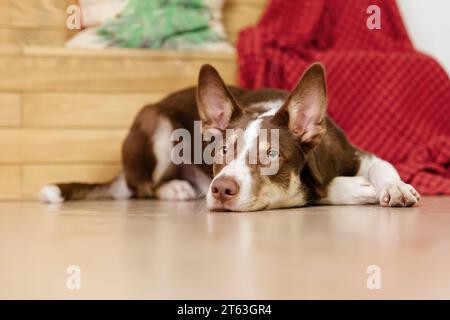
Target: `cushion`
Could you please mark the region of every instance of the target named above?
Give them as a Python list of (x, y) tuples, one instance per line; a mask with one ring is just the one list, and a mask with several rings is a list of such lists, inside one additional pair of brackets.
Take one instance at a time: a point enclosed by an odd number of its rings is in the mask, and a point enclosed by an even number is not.
[[(152, 48), (183, 49), (193, 49), (228, 50), (232, 48), (227, 39), (221, 20), (224, 0), (128, 0), (122, 9), (111, 19), (107, 19), (98, 27), (90, 27), (80, 33), (68, 42), (67, 47), (101, 47)], [(116, 0), (111, 5), (115, 2), (117, 8), (118, 1)], [(85, 11), (82, 16), (86, 16)]]

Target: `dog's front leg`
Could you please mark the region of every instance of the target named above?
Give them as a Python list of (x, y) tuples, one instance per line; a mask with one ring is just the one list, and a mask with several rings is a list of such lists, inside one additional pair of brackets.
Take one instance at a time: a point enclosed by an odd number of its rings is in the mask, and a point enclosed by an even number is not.
[(374, 204), (378, 203), (375, 189), (369, 181), (365, 177), (359, 176), (339, 176), (334, 178), (327, 187), (327, 195), (317, 201), (317, 204), (343, 205)]
[(415, 205), (419, 201), (420, 197), (419, 193), (410, 185), (402, 182), (395, 168), (390, 163), (379, 158), (373, 155), (365, 154), (361, 158), (360, 168), (358, 174), (368, 179), (375, 189), (379, 203), (384, 206), (398, 207), (411, 206)]

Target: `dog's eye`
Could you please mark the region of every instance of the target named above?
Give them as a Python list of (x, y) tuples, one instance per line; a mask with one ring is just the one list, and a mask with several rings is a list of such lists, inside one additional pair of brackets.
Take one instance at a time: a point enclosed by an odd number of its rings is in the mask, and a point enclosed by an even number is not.
[(279, 153), (278, 151), (273, 149), (269, 149), (267, 152), (267, 154), (269, 158), (269, 159), (273, 160), (278, 158), (279, 157)]

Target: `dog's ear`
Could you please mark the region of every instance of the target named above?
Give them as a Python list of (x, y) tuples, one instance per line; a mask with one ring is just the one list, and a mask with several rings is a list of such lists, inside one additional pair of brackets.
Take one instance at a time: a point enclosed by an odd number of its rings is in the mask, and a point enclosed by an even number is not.
[(323, 65), (319, 63), (315, 63), (308, 67), (293, 90), (288, 97), (285, 103), (275, 116), (274, 121), (281, 125), (286, 125), (294, 136), (298, 138), (301, 143), (314, 147), (319, 143), (322, 135), (326, 129), (326, 119), (327, 99), (325, 73)]
[(199, 114), (202, 121), (204, 129), (210, 128), (214, 128), (222, 130), (226, 129), (231, 121), (241, 115), (242, 111), (238, 105), (222, 79), (216, 69), (208, 64), (204, 64), (201, 69), (199, 75), (197, 91), (197, 102)]

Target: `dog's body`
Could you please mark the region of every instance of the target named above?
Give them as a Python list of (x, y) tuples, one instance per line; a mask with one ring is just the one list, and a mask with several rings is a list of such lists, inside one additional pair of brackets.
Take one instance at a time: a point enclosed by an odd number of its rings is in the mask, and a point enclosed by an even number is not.
[[(204, 66), (200, 73), (198, 87), (176, 92), (154, 105), (146, 106), (137, 116), (123, 145), (123, 173), (110, 183), (102, 184), (82, 184), (76, 183), (52, 185), (42, 188), (41, 199), (50, 202), (60, 202), (65, 200), (107, 198), (156, 198), (164, 200), (189, 200), (199, 198), (206, 195), (208, 207), (212, 210), (250, 211), (271, 208), (294, 207), (315, 204), (369, 204), (378, 203), (388, 206), (412, 206), (420, 199), (413, 187), (402, 182), (393, 166), (371, 154), (361, 151), (349, 143), (343, 131), (326, 116), (326, 91), (322, 65), (316, 64), (308, 69), (293, 92), (272, 89), (246, 90), (235, 87), (226, 87), (217, 72), (210, 66)], [(213, 165), (195, 162), (195, 152), (189, 155), (189, 161), (179, 164), (172, 161), (174, 143), (170, 135), (177, 129), (185, 130), (193, 137), (210, 130), (224, 142), (215, 151)], [(250, 152), (252, 148), (266, 155), (269, 162), (256, 161), (250, 164)], [(280, 142), (276, 145), (260, 138), (258, 134), (262, 129), (269, 131), (271, 137), (276, 135)], [(278, 169), (274, 174), (260, 174), (262, 170), (275, 161)], [(194, 123), (201, 120), (203, 124), (202, 128), (196, 127)], [(231, 135), (225, 136), (226, 130), (232, 130)], [(190, 145), (192, 150), (197, 146), (191, 141)], [(203, 144), (201, 153), (207, 148)]]

